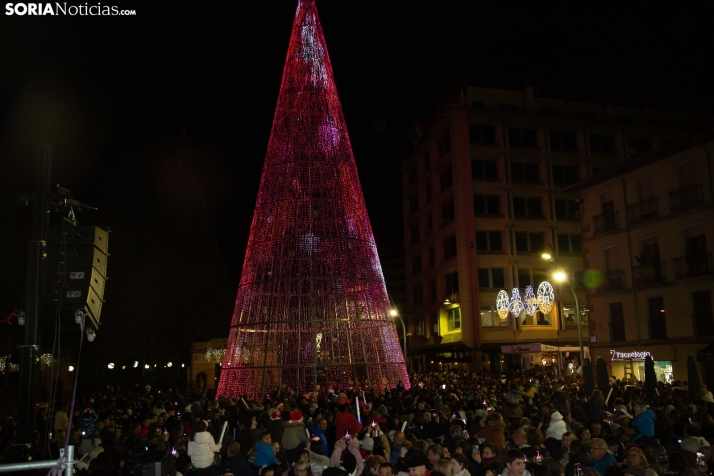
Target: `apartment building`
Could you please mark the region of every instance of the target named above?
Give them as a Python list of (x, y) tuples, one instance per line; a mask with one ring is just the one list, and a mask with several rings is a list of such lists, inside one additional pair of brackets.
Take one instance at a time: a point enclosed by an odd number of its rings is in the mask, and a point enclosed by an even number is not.
[(581, 233), (585, 268), (589, 270), (591, 287), (587, 289), (592, 354), (610, 362), (613, 376), (644, 380), (644, 360), (647, 355), (653, 356), (659, 381), (687, 380), (687, 355), (696, 355), (714, 341), (714, 319), (712, 311), (712, 295), (714, 291), (714, 265), (711, 248), (714, 241), (714, 209), (712, 201), (714, 130), (653, 152), (577, 183), (566, 190), (577, 194), (581, 201)]
[[(408, 318), (409, 352), (412, 367), (435, 370), (456, 366), (472, 369), (554, 365), (565, 371), (580, 364), (575, 293), (581, 306), (585, 353), (590, 343), (588, 306), (584, 281), (580, 218), (581, 208), (573, 191), (562, 191), (564, 187), (609, 170), (627, 160), (668, 145), (712, 123), (712, 118), (668, 112), (534, 97), (532, 87), (518, 92), (465, 86), (438, 110), (436, 118), (402, 167), (405, 246), (407, 273), (407, 307), (399, 311)], [(497, 308), (497, 295), (503, 289), (511, 297), (515, 288), (524, 297), (528, 285), (536, 289), (557, 269), (566, 271), (569, 283), (555, 287), (555, 304), (547, 314), (508, 313), (504, 318)], [(555, 256), (552, 262), (542, 260), (544, 250)]]

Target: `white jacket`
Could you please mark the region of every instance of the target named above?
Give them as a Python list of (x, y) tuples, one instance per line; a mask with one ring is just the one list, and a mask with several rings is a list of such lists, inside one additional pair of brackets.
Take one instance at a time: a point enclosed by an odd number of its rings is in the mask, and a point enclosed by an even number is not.
[(193, 440), (189, 440), (187, 451), (187, 455), (191, 458), (192, 465), (197, 468), (205, 468), (211, 466), (214, 461), (214, 453), (220, 451), (222, 444), (215, 444), (213, 437), (208, 431), (198, 432), (194, 437)]
[(551, 438), (555, 438), (557, 440), (562, 440), (563, 433), (567, 432), (567, 427), (566, 423), (562, 420), (555, 421), (551, 420), (546, 431), (545, 439)]

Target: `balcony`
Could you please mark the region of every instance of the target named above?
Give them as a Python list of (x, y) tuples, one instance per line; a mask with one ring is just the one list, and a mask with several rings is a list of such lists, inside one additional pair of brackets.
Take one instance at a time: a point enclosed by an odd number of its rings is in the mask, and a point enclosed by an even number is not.
[(612, 270), (612, 271), (603, 272), (601, 285), (598, 288), (598, 292), (604, 292), (617, 290), (621, 290), (625, 289), (625, 274), (624, 270)]
[(593, 226), (594, 234), (598, 234), (619, 229), (619, 211), (610, 211), (594, 216), (593, 219)]
[(701, 184), (693, 184), (688, 186), (675, 190), (669, 192), (670, 210), (673, 212), (697, 207), (703, 204), (703, 190)]
[(656, 196), (646, 199), (627, 206), (627, 217), (628, 223), (633, 224), (652, 218), (658, 217), (658, 204)]
[(632, 268), (633, 276), (633, 286), (644, 286), (666, 282), (665, 266), (664, 262), (660, 262), (656, 263), (639, 265)]
[(691, 277), (701, 276), (714, 275), (714, 263), (712, 255), (712, 252), (707, 252), (701, 255), (691, 255), (674, 258), (673, 262), (674, 266), (674, 280), (683, 279)]

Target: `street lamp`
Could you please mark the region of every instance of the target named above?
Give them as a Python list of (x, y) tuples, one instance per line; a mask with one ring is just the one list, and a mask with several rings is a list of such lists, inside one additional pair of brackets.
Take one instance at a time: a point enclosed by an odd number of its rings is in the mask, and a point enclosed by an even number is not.
[(390, 316), (391, 316), (396, 319), (398, 316), (403, 329), (403, 336), (404, 354), (405, 364), (407, 361), (407, 337), (406, 328), (403, 320), (396, 309), (391, 309), (390, 312)]
[[(574, 289), (568, 280), (567, 274), (562, 269), (554, 273), (553, 277), (556, 282), (565, 283), (570, 289), (575, 299), (576, 313), (578, 327), (578, 331), (580, 354), (580, 361), (581, 369), (584, 364), (584, 351), (582, 331), (582, 326), (579, 303), (577, 295)], [(545, 252), (541, 255), (544, 260), (553, 261), (557, 260), (549, 253)]]

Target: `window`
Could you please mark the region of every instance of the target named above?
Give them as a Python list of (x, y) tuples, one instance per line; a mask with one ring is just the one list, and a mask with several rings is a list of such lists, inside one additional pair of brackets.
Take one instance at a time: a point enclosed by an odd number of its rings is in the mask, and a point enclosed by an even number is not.
[(590, 149), (591, 153), (596, 153), (609, 155), (613, 155), (616, 153), (615, 148), (615, 140), (614, 136), (601, 134), (590, 134), (589, 137), (590, 145)]
[(451, 143), (450, 134), (447, 133), (438, 143), (439, 157), (441, 157), (447, 153), (451, 150)]
[(714, 316), (712, 310), (712, 303), (710, 291), (705, 291), (693, 292), (692, 295), (694, 307), (694, 327), (695, 335), (711, 336), (714, 335)]
[(437, 293), (436, 280), (431, 278), (430, 283), (430, 293), (431, 291), (430, 298), (434, 301), (438, 300), (437, 299)]
[(501, 215), (500, 208), (500, 197), (497, 195), (474, 195), (474, 213), (477, 215)]
[(565, 185), (574, 183), (579, 180), (579, 167), (575, 166), (553, 165), (552, 168), (553, 176), (553, 180), (554, 184), (561, 185)]
[(408, 169), (408, 182), (410, 185), (417, 181), (417, 172), (416, 165), (410, 165)]
[(417, 273), (421, 272), (421, 256), (419, 255), (416, 255), (412, 256), (412, 272), (416, 274)]
[(513, 197), (513, 207), (514, 217), (542, 217), (542, 203), (540, 197)]
[(418, 196), (414, 196), (409, 199), (409, 210), (410, 214), (418, 213), (417, 212), (419, 208), (418, 205)]
[(475, 180), (498, 180), (498, 169), (496, 160), (483, 160), (471, 159), (472, 178)]
[(453, 235), (443, 240), (444, 258), (445, 260), (449, 259), (457, 255), (456, 241), (456, 237), (457, 236)]
[(471, 144), (495, 144), (495, 127), (492, 125), (485, 125), (471, 124), (469, 127), (469, 136)]
[(665, 316), (665, 310), (662, 297), (655, 298), (648, 299), (649, 311), (648, 322), (650, 339), (666, 339), (667, 337), (666, 321)]
[(502, 231), (476, 231), (476, 247), (477, 251), (503, 251), (502, 238)]
[(530, 129), (508, 128), (509, 138), (509, 146), (512, 148), (516, 147), (523, 148), (537, 148), (537, 135), (535, 129)]
[(538, 165), (537, 163), (531, 163), (511, 162), (511, 180), (515, 183), (541, 183)]
[(418, 317), (416, 321), (415, 334), (421, 336), (425, 335), (425, 321), (424, 317)]
[(577, 328), (578, 323), (577, 325), (576, 308), (573, 303), (570, 304), (563, 304), (561, 308), (562, 308), (563, 321), (565, 328)]
[(550, 131), (550, 146), (551, 150), (572, 151), (577, 150), (576, 136), (575, 132), (559, 131)]
[(419, 242), (419, 237), (420, 239), (419, 232), (419, 227), (418, 223), (416, 223), (411, 225), (410, 229), (411, 241), (412, 244)]
[(435, 266), (435, 251), (433, 246), (430, 246), (428, 251), (429, 259), (429, 267), (432, 268)]
[(429, 182), (424, 186), (425, 194), (425, 203), (427, 203), (431, 202), (432, 198), (432, 196), (431, 183)]
[(525, 289), (528, 285), (533, 286), (530, 269), (526, 268), (518, 268), (518, 287), (521, 289)]
[(518, 252), (531, 253), (541, 253), (544, 249), (544, 233), (526, 232), (516, 232), (516, 249)]
[(443, 191), (447, 189), (453, 185), (453, 172), (450, 166), (443, 170), (440, 175), (441, 191)]
[(610, 341), (626, 341), (625, 324), (625, 320), (622, 303), (620, 302), (609, 304), (610, 314)]
[(445, 275), (446, 295), (448, 298), (452, 298), (454, 294), (459, 292), (459, 286), (458, 273), (455, 271)]
[(423, 303), (423, 291), (421, 286), (417, 286), (413, 288), (413, 301), (414, 305), (422, 305)]
[(628, 150), (628, 154), (631, 156), (640, 155), (652, 151), (652, 139), (645, 137), (628, 137), (627, 140)]
[(479, 289), (502, 289), (505, 287), (504, 270), (503, 268), (478, 268)]
[(562, 220), (575, 220), (579, 219), (579, 204), (573, 200), (561, 199), (555, 199), (555, 208), (556, 218)]
[(453, 199), (446, 201), (442, 206), (441, 215), (441, 224), (444, 225), (451, 222), (455, 219), (455, 207)]
[(455, 307), (457, 308), (450, 309), (446, 311), (447, 323), (447, 331), (456, 331), (461, 329), (461, 312), (459, 307)]
[(582, 251), (580, 235), (572, 234), (574, 235), (566, 234), (558, 234), (558, 247), (559, 253), (581, 253)]
[(496, 311), (494, 306), (489, 307), (480, 307), (481, 325), (483, 327), (508, 327), (508, 315), (502, 320)]

